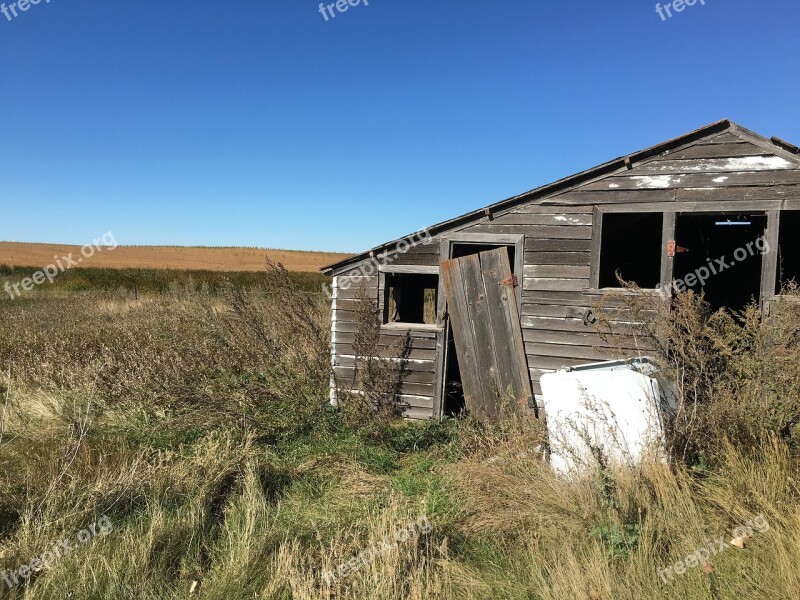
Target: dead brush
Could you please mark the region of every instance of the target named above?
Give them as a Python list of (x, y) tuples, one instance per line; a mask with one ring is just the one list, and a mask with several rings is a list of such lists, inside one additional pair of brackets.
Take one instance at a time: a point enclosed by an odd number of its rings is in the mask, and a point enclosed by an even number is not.
[(765, 319), (758, 305), (752, 304), (741, 311), (711, 311), (703, 296), (689, 292), (677, 295), (671, 302), (638, 289), (635, 285), (626, 284), (622, 291), (609, 293), (594, 308), (599, 317), (597, 328), (603, 338), (620, 348), (622, 337), (638, 340), (641, 348), (647, 349), (668, 373), (678, 393), (677, 413), (669, 424), (668, 438), (670, 454), (693, 463), (713, 460), (725, 439), (741, 445), (754, 445), (774, 432), (797, 448), (800, 442), (800, 329), (796, 326), (800, 318), (797, 286), (787, 287), (779, 300), (773, 303), (770, 316)]
[(363, 285), (358, 289), (355, 329), (353, 347), (355, 356), (353, 374), (347, 381), (336, 381), (344, 391), (340, 391), (337, 400), (345, 420), (349, 425), (362, 426), (370, 423), (387, 424), (402, 416), (404, 408), (401, 398), (403, 382), (408, 373), (407, 362), (411, 347), (410, 335), (398, 336), (396, 341), (388, 345), (381, 344), (381, 321), (376, 300), (368, 296), (366, 289)]

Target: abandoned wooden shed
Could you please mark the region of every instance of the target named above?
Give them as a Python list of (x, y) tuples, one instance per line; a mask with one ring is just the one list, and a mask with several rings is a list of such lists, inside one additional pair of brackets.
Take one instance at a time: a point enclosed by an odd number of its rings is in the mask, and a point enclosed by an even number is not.
[(591, 326), (591, 307), (603, 292), (619, 287), (617, 275), (646, 289), (684, 289), (703, 290), (713, 307), (741, 308), (754, 298), (766, 309), (786, 282), (800, 279), (800, 245), (793, 236), (800, 234), (800, 157), (796, 146), (776, 138), (767, 139), (726, 120), (431, 227), (423, 232), (384, 244), (322, 270), (332, 277), (332, 399), (342, 390), (358, 392), (356, 373), (359, 357), (354, 347), (359, 303), (368, 301), (382, 320), (377, 349), (379, 355), (406, 339), (402, 357), (397, 356), (397, 394), (409, 417), (420, 419), (461, 412), (470, 398), (511, 391), (518, 401), (534, 407), (541, 375), (557, 368), (616, 358)]

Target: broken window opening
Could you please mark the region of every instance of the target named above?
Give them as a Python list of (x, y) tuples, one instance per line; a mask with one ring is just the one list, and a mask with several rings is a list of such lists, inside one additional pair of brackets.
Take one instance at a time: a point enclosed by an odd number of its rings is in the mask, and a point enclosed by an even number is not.
[(714, 311), (723, 308), (742, 310), (751, 302), (760, 300), (763, 259), (762, 252), (767, 221), (766, 214), (719, 214), (679, 214), (676, 219), (676, 242), (681, 251), (676, 254), (674, 266), (674, 280), (678, 285), (678, 291), (692, 290), (696, 293), (704, 292), (706, 300)]
[(663, 213), (604, 213), (602, 223), (602, 230), (600, 250), (598, 288), (621, 288), (618, 276), (625, 281), (634, 283), (643, 289), (655, 289), (660, 284), (662, 247)]
[(778, 268), (778, 275), (776, 283), (776, 293), (780, 293), (791, 282), (800, 285), (800, 246), (794, 238), (800, 231), (800, 211), (782, 211), (780, 218)]
[(438, 275), (428, 274), (406, 274), (386, 273), (385, 288), (386, 297), (384, 315), (384, 323), (426, 324), (431, 325), (436, 324), (438, 284)]

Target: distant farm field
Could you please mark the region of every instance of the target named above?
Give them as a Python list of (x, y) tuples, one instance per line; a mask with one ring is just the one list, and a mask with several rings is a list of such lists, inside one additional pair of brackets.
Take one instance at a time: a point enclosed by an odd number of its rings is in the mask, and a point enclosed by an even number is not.
[[(287, 270), (297, 272), (314, 272), (325, 266), (346, 258), (351, 255), (340, 253), (229, 247), (125, 246), (120, 246), (113, 250), (95, 253), (83, 266), (94, 268), (129, 269), (157, 269), (232, 272), (252, 272), (263, 271), (266, 257), (276, 263), (280, 262)], [(13, 242), (0, 242), (0, 263), (15, 267), (41, 267), (53, 263), (54, 258), (70, 255), (80, 256), (80, 246)]]

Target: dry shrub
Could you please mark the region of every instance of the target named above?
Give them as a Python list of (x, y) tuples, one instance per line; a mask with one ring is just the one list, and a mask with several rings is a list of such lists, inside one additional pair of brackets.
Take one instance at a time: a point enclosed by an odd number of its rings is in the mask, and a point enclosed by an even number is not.
[(381, 336), (381, 319), (375, 299), (369, 297), (363, 284), (357, 293), (356, 323), (353, 346), (355, 355), (353, 376), (348, 381), (338, 380), (339, 392), (337, 399), (345, 421), (352, 426), (385, 425), (402, 416), (404, 408), (401, 398), (402, 382), (407, 373), (407, 361), (411, 346), (410, 335), (398, 336), (396, 341), (384, 346)]
[(770, 318), (764, 318), (759, 307), (753, 304), (741, 311), (731, 312), (724, 309), (712, 313), (704, 298), (691, 292), (677, 295), (671, 302), (627, 284), (625, 290), (607, 295), (595, 308), (600, 315), (598, 329), (604, 338), (620, 345), (621, 336), (636, 340), (638, 346), (653, 354), (674, 383), (678, 394), (677, 414), (670, 424), (669, 445), (674, 455), (693, 462), (713, 460), (725, 440), (744, 446), (753, 446), (773, 432), (797, 448), (800, 443), (800, 306), (797, 287), (786, 288), (780, 300), (772, 303)]

